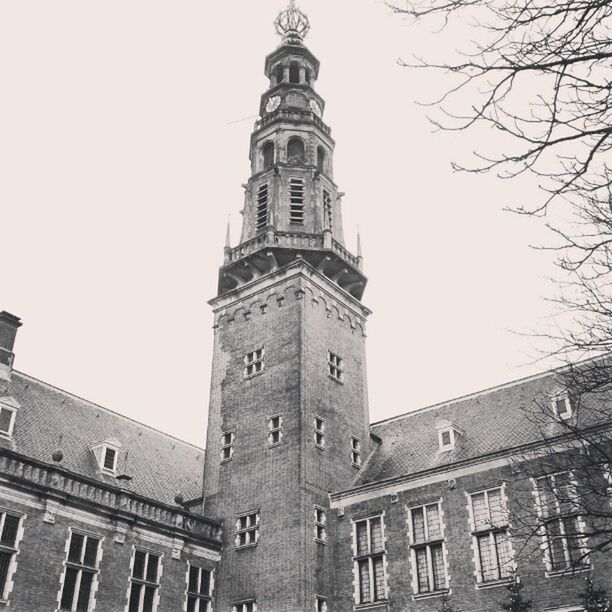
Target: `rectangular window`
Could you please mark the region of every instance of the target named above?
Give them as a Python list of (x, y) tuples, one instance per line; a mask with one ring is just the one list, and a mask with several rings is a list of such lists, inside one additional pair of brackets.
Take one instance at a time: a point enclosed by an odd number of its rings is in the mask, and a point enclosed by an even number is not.
[(506, 579), (510, 577), (514, 568), (514, 564), (510, 541), (508, 521), (508, 513), (503, 500), (503, 491), (501, 487), (472, 494), (470, 500), (473, 544), (476, 554), (477, 571), (478, 583), (492, 582)]
[(236, 524), (235, 547), (239, 548), (256, 545), (259, 538), (259, 525), (260, 521), (259, 512), (253, 512), (246, 514), (237, 516)]
[(0, 436), (5, 437), (11, 437), (15, 419), (16, 411), (4, 405), (0, 405)]
[(327, 539), (326, 526), (326, 513), (324, 509), (318, 506), (315, 506), (314, 510), (315, 540), (326, 544)]
[(269, 219), (269, 188), (268, 183), (264, 183), (259, 186), (257, 193), (256, 225), (256, 230), (258, 231), (263, 229), (268, 225)]
[(269, 446), (274, 446), (280, 444), (282, 440), (283, 430), (283, 419), (280, 415), (269, 418), (268, 425), (269, 432), (268, 437), (268, 442)]
[(257, 605), (255, 601), (248, 601), (250, 602), (245, 602), (237, 604), (234, 604), (232, 608), (232, 612), (257, 612)]
[(68, 554), (65, 563), (65, 573), (60, 600), (60, 610), (71, 612), (88, 612), (91, 608), (94, 583), (98, 570), (100, 538), (94, 537), (72, 532), (68, 547)]
[(537, 497), (537, 510), (541, 525), (540, 529), (546, 553), (546, 560), (549, 571), (563, 571), (586, 567), (589, 563), (589, 559), (583, 522), (578, 513), (576, 484), (569, 472), (539, 477), (535, 482)]
[(13, 566), (15, 557), (18, 550), (18, 544), (17, 540), (21, 518), (3, 511), (0, 515), (0, 599), (6, 600), (8, 596), (7, 592), (7, 585), (10, 575), (13, 571)]
[(228, 461), (232, 458), (234, 453), (235, 434), (234, 430), (229, 432), (225, 432), (222, 434), (221, 449), (221, 461)]
[(328, 612), (328, 608), (326, 598), (318, 596), (317, 595), (316, 600), (315, 612)]
[(325, 225), (326, 229), (333, 231), (333, 213), (331, 195), (329, 191), (323, 188), (323, 210)]
[(361, 447), (360, 440), (352, 435), (351, 437), (351, 454), (352, 462), (353, 466), (360, 467), (362, 463), (361, 454)]
[(289, 187), (290, 195), (290, 223), (295, 224), (304, 224), (304, 193), (305, 189), (304, 184), (304, 180), (300, 178), (291, 178)]
[(409, 534), (413, 575), (413, 589), (416, 594), (429, 593), (448, 589), (448, 582), (446, 571), (443, 528), (441, 518), (440, 502), (409, 509)]
[(321, 448), (325, 447), (325, 420), (319, 417), (314, 417), (314, 439), (315, 445)]
[(103, 465), (103, 469), (114, 472), (116, 468), (117, 451), (111, 447), (105, 446), (104, 448)]
[(334, 353), (328, 350), (328, 372), (331, 377), (337, 381), (342, 382), (344, 377), (343, 363), (343, 359)]
[(571, 419), (575, 412), (576, 403), (575, 398), (570, 396), (566, 392), (553, 396), (551, 401), (554, 415), (557, 418), (561, 420), (566, 420)]
[(386, 599), (386, 585), (384, 564), (386, 552), (384, 547), (383, 526), (383, 516), (379, 516), (354, 522), (354, 568), (357, 586), (357, 604), (372, 603)]
[(244, 369), (243, 373), (245, 378), (253, 376), (262, 372), (264, 368), (264, 358), (265, 354), (264, 347), (245, 354), (244, 363)]
[(155, 612), (157, 606), (160, 572), (160, 564), (161, 556), (153, 553), (135, 549), (133, 563), (129, 601), (128, 612)]
[(204, 568), (189, 564), (188, 571), (187, 612), (211, 612), (212, 608), (212, 600), (213, 586), (212, 571)]

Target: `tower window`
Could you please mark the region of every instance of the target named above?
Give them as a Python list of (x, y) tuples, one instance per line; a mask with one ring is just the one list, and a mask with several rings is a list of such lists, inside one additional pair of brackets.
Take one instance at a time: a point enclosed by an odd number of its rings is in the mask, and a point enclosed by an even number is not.
[(273, 142), (269, 141), (263, 145), (262, 149), (263, 169), (266, 170), (270, 168), (274, 165), (275, 159), (275, 147)]
[(371, 603), (386, 599), (385, 554), (386, 556), (382, 516), (372, 518), (359, 521), (354, 523), (355, 560), (355, 567), (357, 588), (356, 592), (357, 604)]
[(245, 378), (247, 378), (262, 373), (264, 368), (264, 354), (265, 356), (264, 347), (245, 354), (244, 363), (244, 368), (243, 373)]
[(351, 436), (351, 452), (352, 464), (356, 467), (360, 467), (362, 463), (361, 454), (361, 447), (360, 440), (354, 436)]
[(235, 432), (231, 431), (222, 433), (222, 442), (221, 457), (221, 461), (229, 461), (233, 456), (234, 452)]
[(276, 68), (276, 77), (277, 83), (282, 83), (284, 80), (284, 68), (282, 64), (279, 64)]
[(325, 420), (319, 417), (314, 417), (314, 437), (315, 445), (321, 448), (325, 447)]
[(300, 178), (291, 178), (289, 187), (290, 191), (290, 223), (295, 224), (304, 224), (304, 180)]
[(300, 68), (298, 63), (294, 62), (293, 61), (290, 65), (289, 78), (290, 83), (299, 83), (300, 81)]
[(323, 189), (323, 207), (325, 223), (325, 227), (331, 231), (333, 231), (333, 214), (331, 194), (327, 189)]
[(100, 539), (73, 532), (70, 539), (60, 602), (60, 611), (88, 611), (91, 606), (91, 601), (95, 588), (95, 579), (98, 572), (98, 563)]
[(269, 433), (268, 438), (268, 442), (269, 446), (274, 446), (280, 444), (282, 440), (283, 430), (283, 420), (282, 416), (274, 416), (269, 419), (268, 424)]
[(328, 372), (330, 377), (339, 382), (343, 382), (344, 377), (343, 366), (343, 359), (334, 353), (328, 350)]
[(256, 545), (259, 538), (259, 524), (260, 520), (259, 516), (259, 512), (252, 512), (246, 514), (237, 516), (236, 524), (235, 547), (239, 548)]
[(314, 511), (315, 540), (322, 543), (326, 543), (327, 539), (326, 526), (326, 514), (324, 509), (318, 506), (315, 506)]
[(318, 596), (316, 598), (316, 603), (315, 612), (328, 612), (328, 608), (326, 599), (322, 597)]
[(256, 225), (256, 229), (259, 231), (263, 229), (268, 225), (269, 215), (269, 188), (268, 183), (264, 183), (259, 186), (257, 193)]
[(288, 163), (294, 165), (301, 164), (305, 164), (305, 146), (304, 142), (300, 137), (294, 136), (289, 139), (287, 146), (287, 159)]
[(319, 146), (317, 149), (317, 167), (320, 173), (321, 172), (325, 172), (326, 152), (324, 148), (325, 147)]
[(156, 600), (158, 596), (160, 569), (160, 555), (135, 549), (134, 554), (129, 602), (128, 607), (128, 612), (153, 612), (156, 608)]
[(212, 594), (212, 571), (204, 568), (189, 564), (188, 575), (187, 612), (210, 612), (211, 608)]

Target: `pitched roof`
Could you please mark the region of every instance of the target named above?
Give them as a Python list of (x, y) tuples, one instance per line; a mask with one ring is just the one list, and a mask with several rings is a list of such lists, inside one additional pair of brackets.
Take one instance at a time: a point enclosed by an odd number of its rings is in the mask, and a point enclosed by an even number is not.
[(52, 454), (59, 449), (63, 455), (61, 465), (64, 469), (114, 485), (118, 484), (114, 476), (102, 473), (91, 449), (98, 443), (114, 439), (120, 446), (117, 464), (118, 473), (130, 476), (128, 488), (136, 494), (164, 503), (173, 504), (175, 495), (180, 492), (186, 500), (201, 496), (204, 461), (204, 450), (175, 438), (19, 372), (14, 371), (9, 386), (0, 385), (0, 397), (13, 397), (19, 404), (11, 440), (0, 439), (0, 446), (7, 447), (16, 452), (43, 462), (53, 463)]
[[(555, 435), (565, 433), (565, 429), (542, 411), (550, 408), (551, 396), (560, 390), (559, 382), (554, 373), (547, 372), (396, 417), (371, 425), (371, 432), (380, 438), (382, 442), (375, 450), (356, 481), (355, 486), (415, 473), (540, 441)], [(438, 435), (440, 423), (446, 421), (461, 432), (454, 450), (441, 452), (439, 448)], [(581, 397), (581, 425), (587, 425), (595, 418), (599, 419), (605, 411), (583, 411), (583, 407), (594, 406), (604, 401), (602, 396)]]

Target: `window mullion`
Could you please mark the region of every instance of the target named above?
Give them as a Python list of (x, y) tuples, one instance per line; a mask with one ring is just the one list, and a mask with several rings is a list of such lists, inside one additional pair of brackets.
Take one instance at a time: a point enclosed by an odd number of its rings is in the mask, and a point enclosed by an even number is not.
[(1, 513), (0, 524), (0, 536), (3, 534), (6, 518), (7, 515), (6, 512), (2, 512), (4, 513)]
[(370, 556), (368, 559), (369, 581), (370, 581), (369, 589), (370, 597), (370, 602), (374, 602), (375, 592), (374, 571), (373, 558)]
[(80, 587), (82, 575), (82, 569), (77, 569), (77, 577), (75, 583), (75, 587), (71, 604), (71, 612), (77, 612), (77, 606), (79, 597)]
[(433, 561), (430, 546), (426, 545), (425, 547), (426, 551), (426, 555), (428, 574), (429, 586), (429, 590), (431, 591), (435, 590), (435, 584), (433, 570)]

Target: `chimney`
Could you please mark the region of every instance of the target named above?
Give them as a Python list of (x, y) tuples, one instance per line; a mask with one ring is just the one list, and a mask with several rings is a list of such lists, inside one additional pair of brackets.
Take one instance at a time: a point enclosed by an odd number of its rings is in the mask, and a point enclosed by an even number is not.
[(0, 314), (0, 380), (10, 380), (14, 358), (13, 350), (18, 329), (22, 324), (19, 318), (3, 310)]

